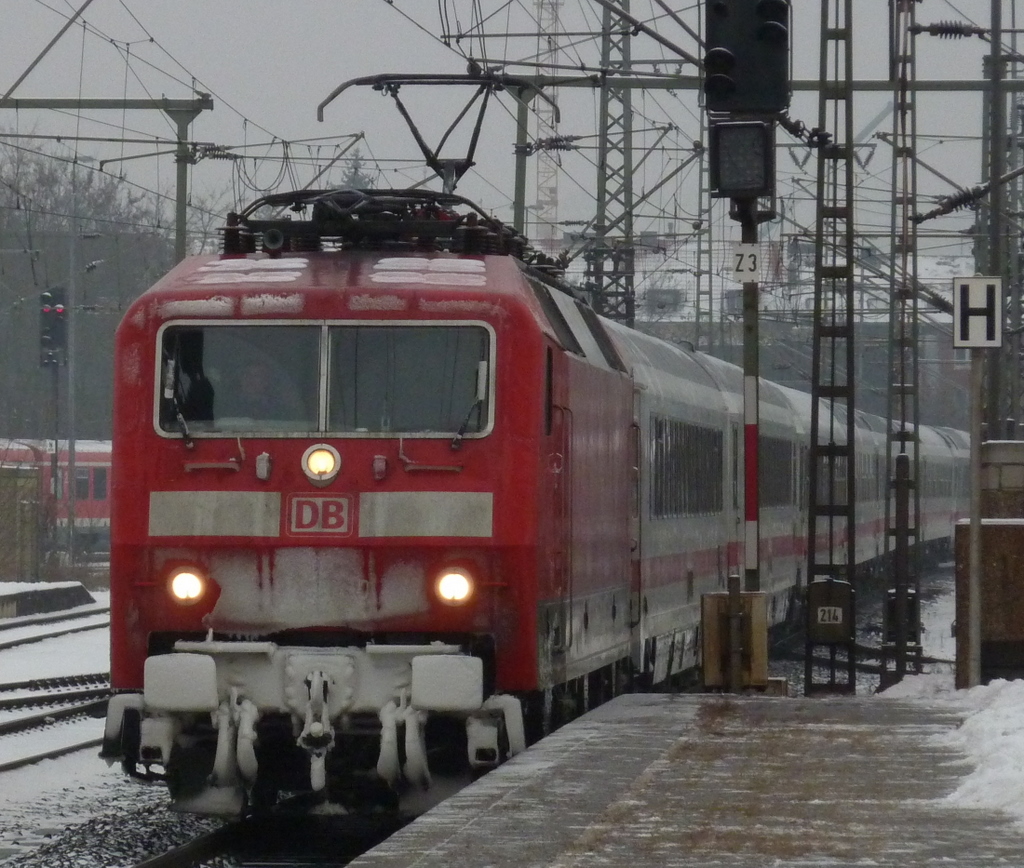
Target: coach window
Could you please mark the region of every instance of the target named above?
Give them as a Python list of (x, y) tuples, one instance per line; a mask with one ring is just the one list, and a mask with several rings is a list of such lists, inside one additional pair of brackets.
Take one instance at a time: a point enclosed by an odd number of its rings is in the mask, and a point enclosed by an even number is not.
[(263, 324), (248, 326), (207, 326), (169, 327), (163, 335), (160, 412), (160, 427), (167, 432), (183, 433), (182, 425), (191, 433), (296, 433), (317, 431), (320, 327)]
[(651, 468), (652, 472), (651, 513), (654, 518), (719, 513), (723, 508), (723, 463), (724, 459), (723, 434), (722, 430), (651, 416)]
[(76, 468), (75, 473), (75, 498), (79, 501), (89, 500), (90, 488), (89, 484), (90, 480), (90, 472), (88, 468)]
[(107, 472), (106, 468), (95, 468), (93, 471), (93, 499), (97, 501), (107, 500)]
[(328, 429), (334, 431), (377, 433), (456, 433), (466, 436), (484, 432), (489, 421), (489, 331), (479, 326), (366, 326), (335, 326), (329, 329), (329, 380)]

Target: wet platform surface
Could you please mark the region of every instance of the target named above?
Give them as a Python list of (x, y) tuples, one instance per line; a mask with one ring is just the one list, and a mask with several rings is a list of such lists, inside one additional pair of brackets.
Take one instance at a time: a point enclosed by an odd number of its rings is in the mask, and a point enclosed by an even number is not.
[(957, 728), (963, 714), (938, 702), (861, 697), (803, 699), (704, 695), (634, 695), (619, 698), (567, 726), (452, 797), (352, 863), (353, 868), (451, 868), (530, 868), (534, 866), (636, 868), (671, 866), (830, 866), (1024, 866), (1024, 829), (1005, 813), (958, 806), (945, 799), (974, 767), (964, 754), (941, 735)]

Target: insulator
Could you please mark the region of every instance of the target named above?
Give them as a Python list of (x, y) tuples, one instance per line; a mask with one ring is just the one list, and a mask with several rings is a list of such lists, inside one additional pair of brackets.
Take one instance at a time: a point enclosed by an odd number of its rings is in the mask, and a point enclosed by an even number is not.
[(227, 226), (220, 229), (223, 234), (223, 238), (222, 249), (224, 254), (238, 254), (243, 252), (240, 239), (240, 232), (237, 226)]
[(926, 25), (912, 25), (909, 31), (914, 34), (926, 34), (943, 38), (963, 38), (975, 35), (984, 35), (989, 31), (985, 28), (954, 21), (941, 21)]
[(978, 196), (977, 190), (965, 190), (945, 199), (942, 204), (944, 208), (948, 209), (947, 213), (959, 210), (969, 205), (974, 203)]
[(229, 212), (226, 221), (226, 226), (221, 229), (223, 233), (223, 252), (226, 254), (237, 254), (243, 252), (240, 239), (239, 220), (239, 215), (234, 212)]
[(223, 252), (226, 254), (239, 254), (252, 253), (256, 251), (255, 237), (249, 232), (243, 230), (238, 227), (227, 226), (220, 229), (219, 231), (223, 232)]
[(458, 251), (471, 255), (484, 253), (484, 242), (487, 232), (485, 227), (465, 224), (456, 228), (453, 238), (453, 245), (457, 245)]

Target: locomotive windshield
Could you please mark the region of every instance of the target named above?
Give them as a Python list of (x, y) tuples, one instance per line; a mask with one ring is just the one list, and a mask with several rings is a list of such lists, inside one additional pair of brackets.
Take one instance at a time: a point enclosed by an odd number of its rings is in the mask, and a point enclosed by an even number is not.
[(475, 434), (485, 429), (488, 418), (488, 374), (490, 335), (484, 327), (457, 325), (214, 325), (167, 326), (162, 337), (159, 420), (162, 431), (187, 435), (209, 433), (316, 434), (327, 432), (369, 434)]
[(330, 329), (330, 387), (328, 428), (332, 430), (377, 432), (468, 431), (479, 432), (482, 428), (484, 387), (477, 381), (481, 363), (487, 360), (487, 333), (481, 328), (449, 327), (394, 327), (357, 326)]
[(173, 327), (166, 330), (163, 340), (163, 373), (161, 409), (161, 427), (168, 431), (180, 431), (180, 422), (184, 421), (192, 431), (317, 431), (318, 393), (319, 328), (307, 326), (278, 326), (263, 328), (240, 326), (206, 326), (202, 327)]

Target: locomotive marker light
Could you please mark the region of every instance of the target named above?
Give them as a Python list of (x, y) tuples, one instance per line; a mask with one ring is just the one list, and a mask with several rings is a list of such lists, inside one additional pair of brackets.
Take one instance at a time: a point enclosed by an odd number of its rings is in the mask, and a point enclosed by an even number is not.
[(460, 568), (453, 568), (442, 571), (437, 580), (435, 586), (437, 596), (444, 603), (450, 605), (462, 605), (469, 601), (473, 594), (473, 582), (471, 576), (464, 570)]
[(341, 468), (341, 458), (339, 452), (331, 445), (322, 443), (313, 445), (306, 449), (302, 457), (301, 463), (303, 471), (309, 480), (318, 487), (324, 487), (334, 480)]
[(177, 602), (184, 604), (194, 604), (205, 594), (205, 582), (202, 576), (194, 569), (184, 568), (175, 572), (170, 579), (170, 591)]

